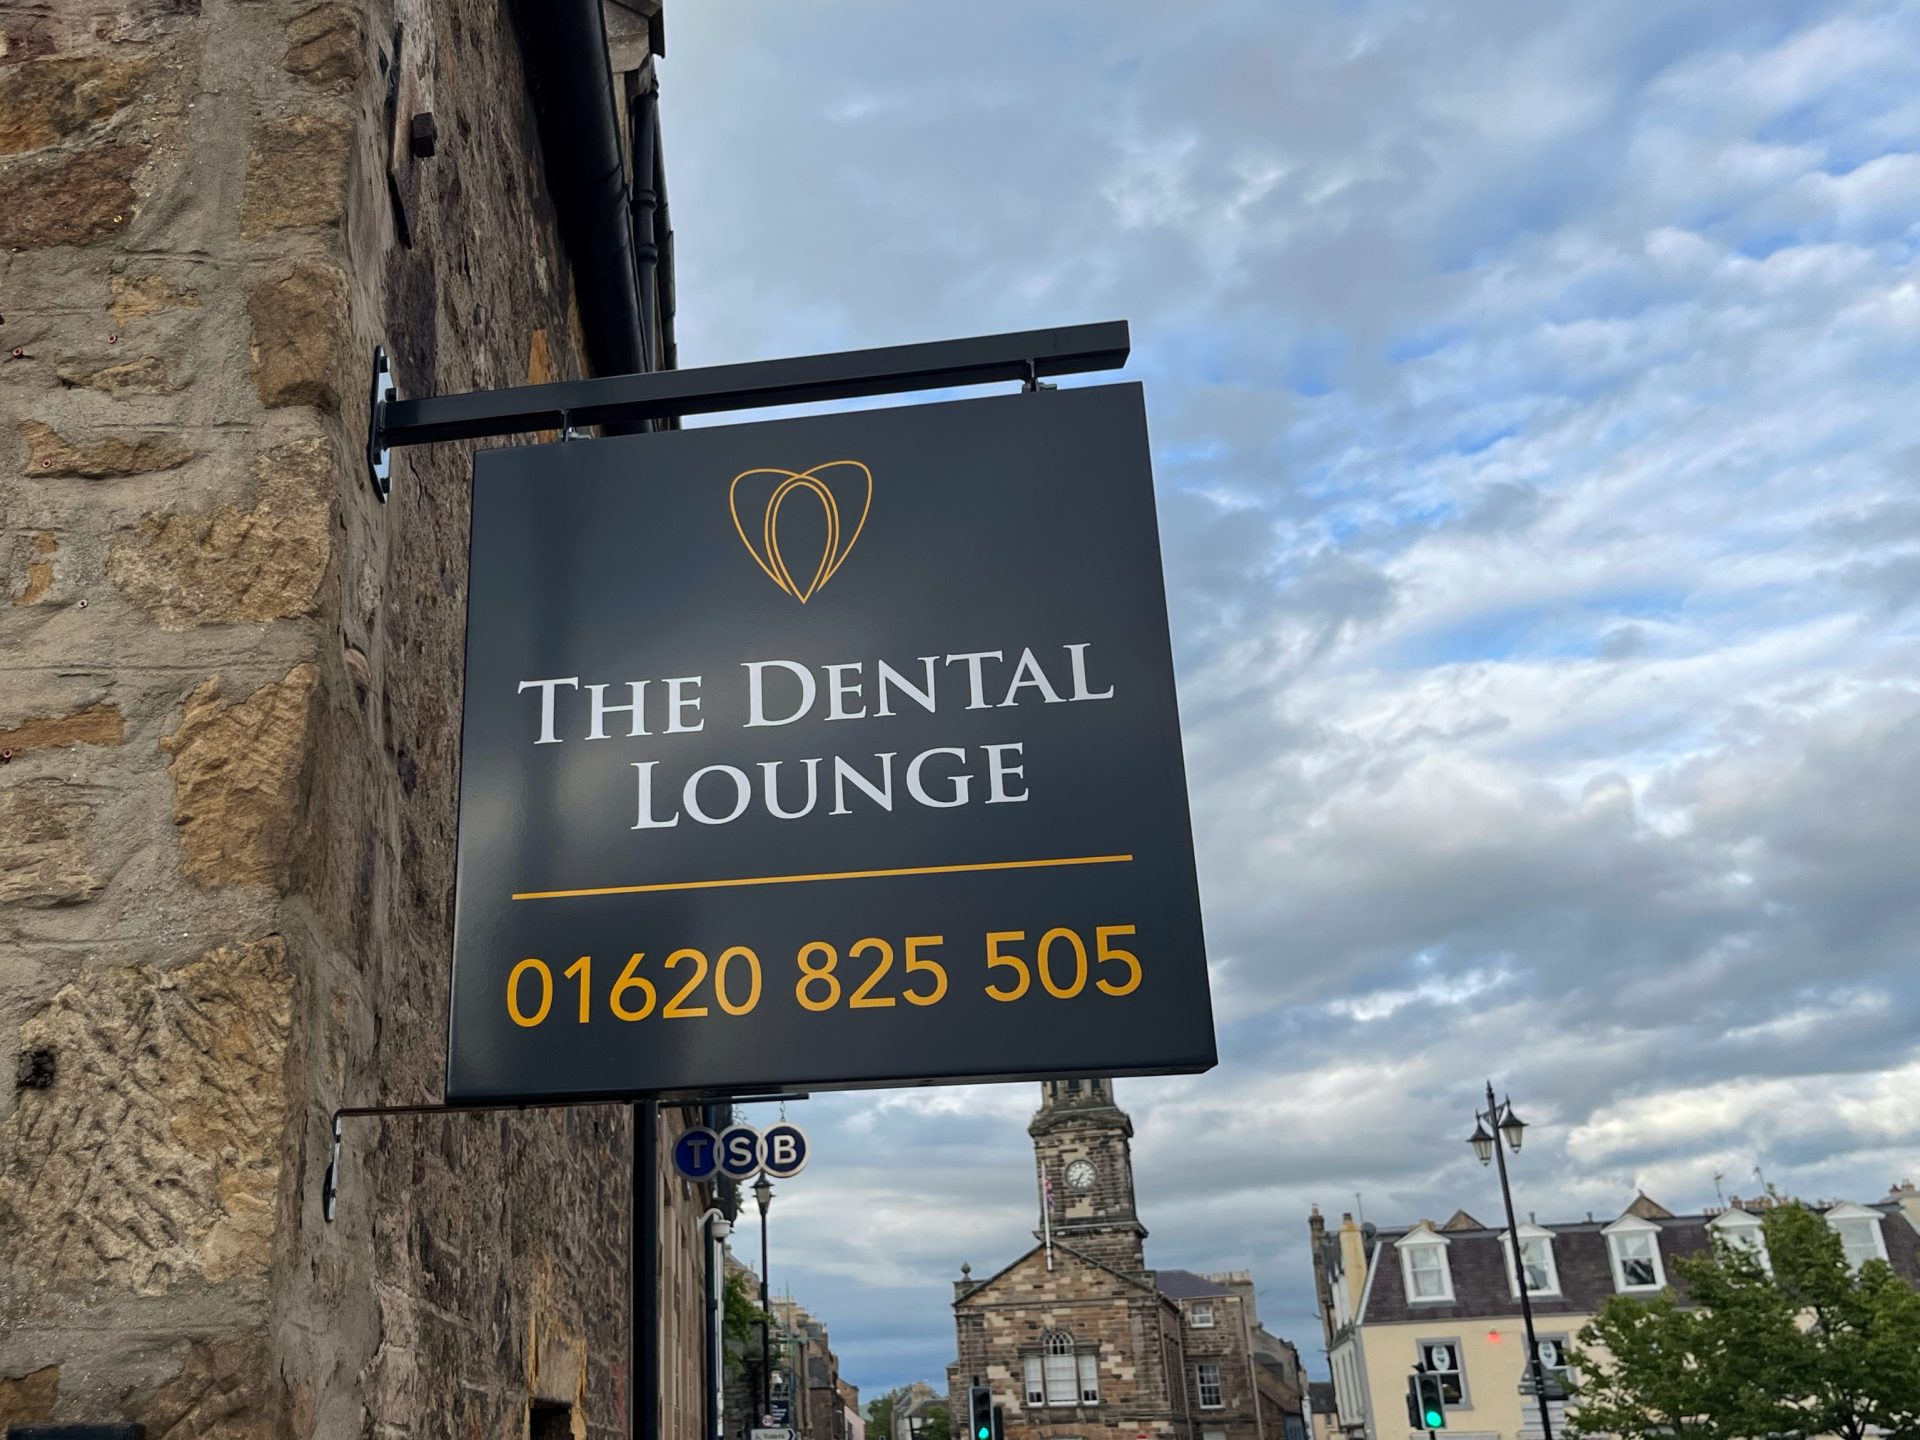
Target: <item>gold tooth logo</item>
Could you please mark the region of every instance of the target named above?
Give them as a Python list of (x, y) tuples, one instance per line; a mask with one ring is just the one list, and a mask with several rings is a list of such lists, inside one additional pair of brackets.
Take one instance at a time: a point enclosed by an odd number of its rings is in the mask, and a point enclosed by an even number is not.
[[(844, 562), (864, 528), (872, 504), (873, 480), (869, 467), (855, 460), (834, 460), (797, 472), (776, 467), (753, 468), (734, 477), (729, 489), (729, 507), (737, 534), (759, 568), (783, 591), (804, 604), (830, 580)], [(801, 489), (812, 494), (822, 505), (827, 521), (826, 541), (809, 580), (803, 585), (793, 575), (779, 542), (779, 518), (786, 501)], [(747, 485), (748, 515), (755, 513), (751, 502), (769, 481), (773, 482), (756, 528), (761, 540), (757, 546), (742, 519), (742, 482), (758, 481)], [(834, 493), (838, 484), (848, 499), (859, 498), (861, 513), (850, 534), (844, 534), (841, 497)]]

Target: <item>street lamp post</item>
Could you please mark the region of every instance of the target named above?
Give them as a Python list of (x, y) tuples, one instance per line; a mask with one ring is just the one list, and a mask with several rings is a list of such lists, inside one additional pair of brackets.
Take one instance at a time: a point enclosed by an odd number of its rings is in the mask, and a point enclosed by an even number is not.
[(1526, 1125), (1514, 1112), (1510, 1099), (1497, 1101), (1490, 1080), (1486, 1089), (1487, 1111), (1475, 1113), (1476, 1127), (1469, 1141), (1483, 1166), (1497, 1160), (1515, 1276), (1520, 1298), (1529, 1362), (1540, 1419), (1543, 1440), (1552, 1440), (1553, 1434), (1543, 1368), (1536, 1336), (1523, 1254), (1505, 1158), (1496, 1134), (1517, 1154), (1521, 1147)]
[(771, 1415), (771, 1337), (772, 1315), (770, 1306), (767, 1219), (774, 1188), (763, 1170), (753, 1187), (753, 1191), (761, 1220), (761, 1246), (762, 1254), (761, 1281), (763, 1321), (762, 1415)]

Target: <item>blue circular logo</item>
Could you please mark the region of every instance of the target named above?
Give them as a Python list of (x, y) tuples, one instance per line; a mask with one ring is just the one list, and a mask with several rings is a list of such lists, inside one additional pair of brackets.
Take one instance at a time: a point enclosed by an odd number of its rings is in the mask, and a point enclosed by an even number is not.
[(719, 1133), (717, 1150), (719, 1171), (728, 1178), (739, 1181), (749, 1178), (760, 1169), (760, 1134), (752, 1125), (736, 1124)]
[(690, 1128), (677, 1139), (673, 1152), (673, 1163), (678, 1173), (690, 1181), (700, 1182), (710, 1179), (719, 1168), (719, 1136), (711, 1129), (703, 1126)]
[(809, 1157), (809, 1144), (804, 1131), (798, 1126), (783, 1121), (765, 1130), (761, 1137), (761, 1153), (763, 1168), (775, 1178), (790, 1178), (804, 1169)]

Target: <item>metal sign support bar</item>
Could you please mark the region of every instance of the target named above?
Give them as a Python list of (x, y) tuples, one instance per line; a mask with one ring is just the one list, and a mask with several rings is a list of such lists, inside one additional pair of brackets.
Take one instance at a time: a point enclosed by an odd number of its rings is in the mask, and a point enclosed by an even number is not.
[(1015, 380), (1035, 388), (1043, 377), (1121, 368), (1131, 352), (1126, 321), (1100, 323), (683, 370), (668, 370), (410, 399), (398, 399), (384, 350), (375, 349), (367, 455), (376, 490), (385, 498), (391, 448), (595, 425), (626, 425), (671, 417), (875, 396)]

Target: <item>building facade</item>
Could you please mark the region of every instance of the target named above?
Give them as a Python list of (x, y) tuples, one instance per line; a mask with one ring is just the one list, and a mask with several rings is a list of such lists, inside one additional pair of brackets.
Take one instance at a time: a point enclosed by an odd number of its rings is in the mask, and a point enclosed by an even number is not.
[[(1356, 1225), (1349, 1213), (1330, 1234), (1317, 1208), (1308, 1217), (1317, 1293), (1332, 1370), (1332, 1411), (1326, 1433), (1368, 1440), (1411, 1438), (1405, 1400), (1408, 1378), (1419, 1363), (1441, 1374), (1449, 1411), (1447, 1432), (1458, 1440), (1539, 1440), (1538, 1402), (1523, 1387), (1528, 1364), (1517, 1276), (1524, 1272), (1543, 1364), (1564, 1379), (1571, 1345), (1611, 1294), (1654, 1296), (1667, 1287), (1673, 1260), (1710, 1251), (1716, 1237), (1765, 1250), (1759, 1207), (1740, 1204), (1678, 1216), (1641, 1194), (1613, 1221), (1519, 1226), (1521, 1261), (1517, 1272), (1506, 1232), (1459, 1210), (1445, 1222), (1390, 1228)], [(1819, 1207), (1854, 1261), (1883, 1258), (1911, 1283), (1920, 1282), (1920, 1196), (1908, 1185), (1877, 1204), (1830, 1203)], [(1556, 1435), (1561, 1433), (1567, 1404), (1554, 1399), (1549, 1405)]]
[[(143, 1421), (150, 1437), (620, 1436), (626, 1431), (634, 1113), (621, 1106), (347, 1121), (338, 1218), (327, 1223), (319, 1199), (336, 1107), (436, 1101), (444, 1076), (471, 443), (398, 452), (389, 502), (374, 493), (364, 455), (373, 347), (385, 345), (402, 395), (423, 396), (671, 364), (671, 271), (654, 124), (658, 4), (551, 0), (54, 0), (0, 7), (0, 579), (0, 1047), (16, 1082), (0, 1087), (0, 1431), (13, 1422)], [(672, 1440), (703, 1435), (705, 1275), (698, 1219), (712, 1199), (655, 1166), (664, 1305), (657, 1407)]]
[(1047, 1081), (1030, 1128), (1044, 1209), (1034, 1248), (983, 1281), (964, 1269), (954, 1293), (957, 1359), (948, 1372), (950, 1413), (963, 1423), (972, 1384), (991, 1385), (1008, 1440), (1076, 1440), (1148, 1436), (1177, 1440), (1298, 1440), (1305, 1435), (1298, 1358), (1292, 1347), (1259, 1326), (1250, 1276), (1149, 1270), (1144, 1253), (1147, 1231), (1137, 1212), (1131, 1157), (1132, 1123), (1115, 1102), (1110, 1079)]

